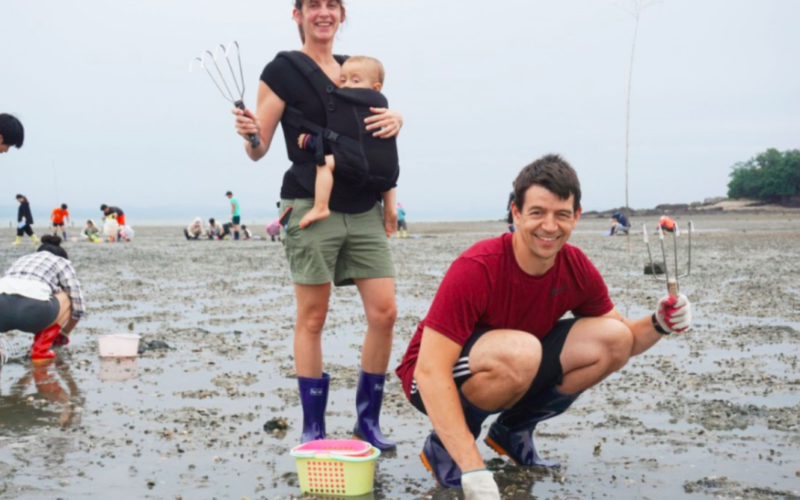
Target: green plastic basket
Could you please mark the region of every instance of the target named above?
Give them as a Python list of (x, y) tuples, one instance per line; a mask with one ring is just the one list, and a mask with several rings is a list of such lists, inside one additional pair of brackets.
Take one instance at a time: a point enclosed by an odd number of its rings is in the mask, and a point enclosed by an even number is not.
[(307, 493), (327, 495), (354, 496), (364, 495), (371, 492), (374, 486), (375, 461), (380, 457), (380, 450), (372, 446), (371, 453), (365, 456), (355, 456), (341, 455), (334, 452), (328, 453), (323, 453), (311, 451), (306, 452), (297, 450), (299, 446), (292, 449), (290, 453), (295, 459), (301, 491)]

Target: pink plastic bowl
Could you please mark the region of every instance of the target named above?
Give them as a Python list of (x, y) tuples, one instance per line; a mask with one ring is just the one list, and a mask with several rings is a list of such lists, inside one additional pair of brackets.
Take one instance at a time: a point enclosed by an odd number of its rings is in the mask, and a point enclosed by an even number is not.
[(335, 455), (355, 457), (368, 456), (372, 452), (370, 443), (358, 440), (330, 440), (324, 439), (309, 442), (293, 448), (293, 453), (309, 457), (309, 458), (318, 455)]

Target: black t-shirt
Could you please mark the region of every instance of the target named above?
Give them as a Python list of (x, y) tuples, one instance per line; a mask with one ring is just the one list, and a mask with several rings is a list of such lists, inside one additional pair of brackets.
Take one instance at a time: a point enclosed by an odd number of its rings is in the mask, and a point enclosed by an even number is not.
[(18, 210), (18, 222), (21, 222), (24, 217), (28, 225), (32, 225), (34, 223), (29, 203), (28, 201), (24, 201), (19, 204)]
[[(303, 112), (306, 119), (322, 126), (328, 124), (324, 106), (313, 86), (291, 62), (283, 58), (276, 58), (267, 64), (260, 78), (279, 97), (289, 106), (293, 106)], [(338, 178), (334, 170), (335, 181), (329, 204), (331, 210), (346, 213), (362, 213), (371, 209), (380, 197), (380, 192), (372, 192), (348, 183), (346, 179)], [(289, 160), (297, 164), (314, 165), (314, 151), (300, 149), (296, 141), (300, 134), (306, 132), (288, 124), (285, 120), (281, 120)], [(307, 198), (314, 198), (313, 187), (309, 190), (301, 184), (293, 172), (287, 170), (284, 176), (280, 197), (284, 199)], [(311, 182), (305, 184), (313, 186), (313, 177)], [(340, 63), (344, 60), (337, 56)], [(309, 172), (313, 175), (313, 167)]]

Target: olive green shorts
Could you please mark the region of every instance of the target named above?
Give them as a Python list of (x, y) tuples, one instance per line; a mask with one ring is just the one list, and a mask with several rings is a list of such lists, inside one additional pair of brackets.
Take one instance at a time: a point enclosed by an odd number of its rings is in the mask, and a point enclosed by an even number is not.
[(281, 214), (290, 206), (294, 207), (282, 238), (294, 283), (313, 285), (333, 282), (337, 286), (353, 285), (355, 279), (370, 278), (394, 277), (394, 269), (389, 241), (385, 233), (382, 205), (378, 203), (366, 212), (358, 214), (348, 214), (332, 211), (330, 217), (313, 223), (304, 229), (299, 229), (299, 221), (313, 207), (313, 199), (303, 199), (290, 200), (281, 199)]

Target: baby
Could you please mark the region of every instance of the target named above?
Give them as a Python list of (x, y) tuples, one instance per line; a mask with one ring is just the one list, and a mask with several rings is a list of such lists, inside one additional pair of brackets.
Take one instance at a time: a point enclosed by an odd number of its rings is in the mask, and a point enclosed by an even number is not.
[[(380, 61), (374, 58), (363, 56), (354, 56), (347, 59), (342, 66), (340, 81), (342, 88), (360, 88), (381, 91), (385, 74), (383, 66)], [(299, 228), (305, 228), (313, 222), (330, 217), (329, 202), (333, 184), (333, 173), (335, 166), (333, 155), (325, 155), (326, 165), (316, 168), (315, 192), (314, 205), (311, 210), (304, 215), (299, 224)], [(315, 150), (317, 137), (312, 134), (301, 134), (298, 139), (298, 146), (302, 149)], [(394, 188), (383, 193), (384, 208), (394, 210), (396, 193)]]

